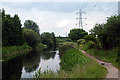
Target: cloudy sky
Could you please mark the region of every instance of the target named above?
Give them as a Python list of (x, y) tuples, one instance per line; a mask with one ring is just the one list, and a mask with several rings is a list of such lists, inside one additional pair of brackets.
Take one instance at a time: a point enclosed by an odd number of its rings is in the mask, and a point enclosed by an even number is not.
[(29, 19), (32, 20), (38, 24), (40, 29), (40, 33), (47, 32), (54, 32), (57, 36), (61, 35), (62, 36), (67, 36), (67, 35), (71, 29), (75, 28), (79, 28), (78, 25), (75, 24), (78, 23), (78, 20), (75, 19), (79, 16), (75, 13), (80, 10), (80, 7), (82, 11), (86, 13), (87, 14), (83, 14), (83, 18), (87, 18), (85, 19), (83, 19), (83, 30), (84, 28), (87, 32), (92, 28), (93, 28), (96, 23), (102, 23), (106, 21), (107, 17), (110, 17), (112, 15), (118, 14), (118, 4), (116, 0), (116, 2), (112, 2), (115, 0), (111, 0), (111, 2), (99, 2), (99, 0), (98, 0), (95, 2), (88, 0), (85, 1), (87, 2), (82, 1), (76, 2), (77, 1), (72, 1), (70, 2), (66, 0), (66, 2), (55, 2), (58, 0), (49, 2), (35, 1), (30, 0), (28, 1), (23, 0), (17, 1), (17, 2), (13, 0), (13, 1), (10, 0), (9, 2), (7, 1), (2, 1), (1, 5), (0, 3), (0, 8), (4, 8), (7, 14), (11, 14), (12, 16), (17, 13), (21, 20), (22, 26), (23, 28), (24, 21)]

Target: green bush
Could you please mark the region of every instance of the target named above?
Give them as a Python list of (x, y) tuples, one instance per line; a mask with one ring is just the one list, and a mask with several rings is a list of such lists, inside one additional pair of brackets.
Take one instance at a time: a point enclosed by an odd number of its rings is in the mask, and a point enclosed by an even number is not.
[(47, 45), (40, 43), (38, 45), (37, 43), (36, 49), (37, 51), (41, 51), (42, 49), (47, 48)]
[(95, 44), (93, 41), (90, 41), (88, 42), (89, 48), (93, 48)]
[(63, 44), (65, 45), (61, 45), (59, 48), (59, 53), (61, 57), (65, 52), (67, 50), (72, 48), (74, 47), (70, 44)]
[(42, 33), (40, 37), (41, 37), (41, 43), (45, 44), (46, 45), (50, 48), (51, 47), (55, 47), (56, 45), (56, 38), (54, 33), (52, 32), (53, 33), (45, 32), (43, 33)]
[(92, 48), (95, 47), (95, 43), (93, 41), (89, 41), (88, 43), (82, 45), (81, 49), (86, 51), (87, 50)]
[(77, 39), (77, 44), (80, 45), (81, 44), (85, 44), (85, 40), (83, 39), (79, 39), (78, 41)]
[(39, 42), (40, 44), (41, 38), (40, 40), (40, 35), (32, 30), (33, 29), (23, 29), (23, 33), (25, 38), (26, 43), (32, 47), (34, 50), (36, 46)]
[(84, 38), (86, 43), (87, 42), (92, 41), (96, 43), (97, 43), (97, 38), (93, 35), (86, 35)]

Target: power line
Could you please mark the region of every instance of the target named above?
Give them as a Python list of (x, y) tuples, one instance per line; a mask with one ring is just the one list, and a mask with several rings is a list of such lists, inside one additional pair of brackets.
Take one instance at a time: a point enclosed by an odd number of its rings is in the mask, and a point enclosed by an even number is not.
[(89, 0), (87, 0), (85, 5), (82, 10), (85, 10), (86, 6), (87, 7)]
[[(107, 6), (107, 12), (109, 9), (111, 9), (112, 6), (109, 6), (109, 5), (111, 5), (112, 3), (109, 4), (105, 6)], [(97, 15), (100, 14), (101, 12), (97, 12), (97, 14), (94, 15)], [(103, 12), (105, 11), (105, 9), (102, 11)], [(100, 20), (103, 20), (103, 18), (99, 20), (100, 21)], [(109, 13), (110, 15), (111, 13)], [(96, 22), (98, 22), (98, 20)], [(109, 8), (108, 7), (109, 6)], [(87, 17), (88, 18), (88, 16)], [(112, 11), (113, 12), (113, 11)], [(92, 13), (92, 12), (91, 12)], [(113, 13), (112, 14), (113, 14)], [(96, 16), (95, 16), (96, 17)], [(104, 18), (105, 19), (105, 18)]]

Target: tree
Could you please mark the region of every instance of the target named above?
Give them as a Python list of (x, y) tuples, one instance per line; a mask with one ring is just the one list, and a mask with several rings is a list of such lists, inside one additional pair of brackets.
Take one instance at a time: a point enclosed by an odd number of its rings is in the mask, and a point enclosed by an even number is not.
[(56, 45), (56, 38), (54, 33), (52, 32), (53, 33), (45, 32), (41, 34), (41, 41), (42, 43), (47, 45), (49, 47), (55, 47)]
[(94, 28), (89, 31), (90, 33), (91, 34), (95, 34), (93, 35), (98, 36), (100, 34), (104, 27), (104, 24), (96, 24)]
[(98, 38), (101, 44), (104, 49), (112, 49), (118, 46), (119, 44), (120, 46), (120, 28), (119, 30), (120, 26), (120, 16), (113, 16), (109, 18), (108, 19), (106, 23), (107, 24), (102, 24), (96, 25), (91, 31), (91, 35), (93, 32), (96, 36), (97, 35)]
[(34, 50), (36, 48), (37, 44), (41, 42), (40, 35), (32, 30), (33, 29), (23, 29), (23, 33), (25, 38), (26, 43), (32, 47)]
[(36, 23), (31, 20), (25, 20), (24, 24), (24, 28), (31, 29), (36, 32), (39, 33), (39, 26), (36, 24), (38, 23)]
[(11, 17), (10, 14), (5, 14), (4, 8), (2, 11), (2, 46), (7, 46), (22, 45), (24, 42), (24, 40), (22, 32), (21, 23), (19, 18), (18, 15), (14, 15), (14, 17)]
[(87, 35), (89, 34), (84, 30), (82, 29), (73, 29), (69, 31), (71, 32), (68, 34), (68, 35), (71, 40), (75, 42), (80, 39), (82, 39)]
[(113, 16), (109, 18), (108, 17), (107, 23), (105, 25), (105, 29), (107, 37), (106, 41), (108, 42), (108, 45), (110, 49), (114, 48), (120, 44), (120, 28), (119, 30), (120, 26), (120, 16)]

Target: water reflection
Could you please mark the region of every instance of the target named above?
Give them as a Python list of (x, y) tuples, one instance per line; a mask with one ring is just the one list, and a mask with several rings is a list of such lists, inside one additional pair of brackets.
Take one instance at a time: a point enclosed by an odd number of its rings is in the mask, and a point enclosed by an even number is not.
[(35, 52), (37, 51), (31, 51), (30, 53), (25, 56), (23, 63), (24, 69), (25, 67), (26, 72), (30, 72), (29, 73), (36, 70), (39, 65), (40, 61), (40, 54), (38, 53)]
[(9, 61), (2, 64), (2, 80), (19, 80), (21, 78), (22, 70), (22, 59), (21, 61), (20, 57), (13, 59)]
[(59, 70), (59, 60), (60, 62), (59, 58), (58, 51), (53, 48), (47, 48), (42, 51), (36, 52), (38, 51), (32, 51), (31, 53), (27, 54), (24, 60), (23, 65), (22, 76), (20, 77), (25, 78), (32, 78), (36, 71), (37, 71), (41, 68), (42, 73), (44, 70), (50, 70), (48, 69), (55, 70), (53, 71)]
[(51, 48), (47, 49), (45, 49), (42, 51), (36, 52), (38, 51), (32, 51), (29, 53), (23, 56), (19, 57), (16, 58), (5, 63), (3, 63), (3, 72), (2, 70), (3, 74), (3, 80), (17, 80), (21, 78), (32, 78), (34, 73), (40, 69), (41, 68), (42, 73), (44, 70), (48, 70), (50, 69), (55, 71), (59, 70), (60, 66), (59, 65), (60, 60), (59, 57), (58, 50), (56, 50), (53, 48), (49, 49)]

